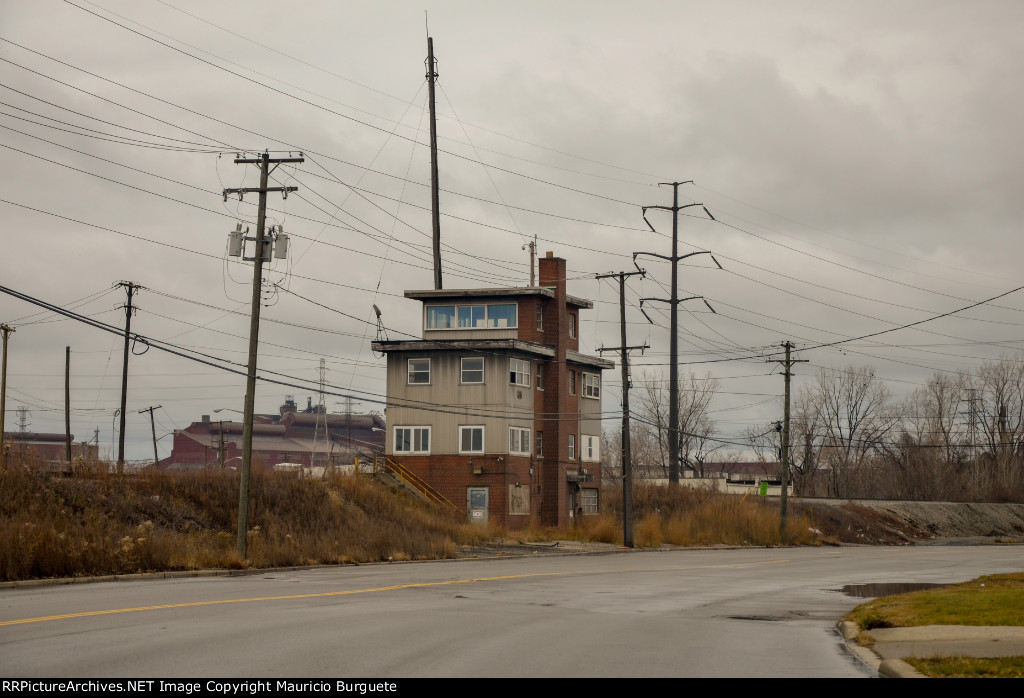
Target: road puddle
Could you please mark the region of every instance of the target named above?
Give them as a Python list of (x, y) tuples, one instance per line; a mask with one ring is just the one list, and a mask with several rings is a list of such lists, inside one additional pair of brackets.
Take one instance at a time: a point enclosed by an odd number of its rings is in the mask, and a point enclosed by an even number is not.
[(891, 582), (889, 583), (877, 583), (846, 585), (840, 590), (845, 594), (857, 598), (873, 598), (945, 586), (945, 584), (931, 583), (899, 582)]

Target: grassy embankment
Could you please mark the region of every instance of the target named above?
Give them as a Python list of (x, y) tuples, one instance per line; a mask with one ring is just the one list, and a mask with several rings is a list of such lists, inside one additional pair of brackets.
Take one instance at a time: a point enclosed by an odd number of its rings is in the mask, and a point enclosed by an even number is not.
[[(460, 516), (447, 514), (363, 477), (332, 476), (323, 481), (298, 478), (291, 474), (254, 472), (251, 489), (249, 561), (241, 561), (234, 550), (239, 483), (236, 475), (217, 472), (166, 473), (149, 471), (131, 475), (118, 475), (102, 471), (66, 475), (44, 472), (36, 463), (16, 460), (0, 471), (0, 580), (121, 574), (152, 571), (354, 563), (386, 560), (437, 559), (457, 556), (460, 546), (478, 546), (503, 537), (507, 542), (570, 539), (622, 544), (621, 496), (614, 490), (603, 491), (605, 514), (585, 518), (581, 526), (564, 529), (532, 527), (507, 534), (495, 528), (467, 525)], [(662, 545), (778, 545), (778, 506), (771, 502), (694, 490), (636, 487), (635, 492), (635, 544), (641, 548)], [(806, 545), (820, 542), (806, 515), (792, 515), (790, 544)]]
[[(1024, 626), (1024, 572), (1011, 574), (986, 576), (964, 583), (876, 599), (856, 608), (847, 617), (864, 629), (934, 625), (1009, 626)], [(944, 677), (1011, 677), (1024, 678), (1024, 656), (984, 658), (956, 657), (910, 658), (905, 660), (927, 676)]]

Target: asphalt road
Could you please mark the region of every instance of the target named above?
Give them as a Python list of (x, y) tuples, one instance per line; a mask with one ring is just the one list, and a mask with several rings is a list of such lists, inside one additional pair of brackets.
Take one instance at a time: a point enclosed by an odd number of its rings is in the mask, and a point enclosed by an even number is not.
[(875, 674), (848, 653), (834, 629), (837, 619), (861, 601), (841, 593), (843, 585), (885, 582), (959, 582), (982, 574), (1024, 570), (1024, 548), (1013, 546), (898, 547), (693, 550), (497, 560), (471, 560), (310, 569), (245, 576), (109, 582), (0, 590), (0, 675), (7, 677), (349, 677), (704, 677), (787, 676), (867, 677)]

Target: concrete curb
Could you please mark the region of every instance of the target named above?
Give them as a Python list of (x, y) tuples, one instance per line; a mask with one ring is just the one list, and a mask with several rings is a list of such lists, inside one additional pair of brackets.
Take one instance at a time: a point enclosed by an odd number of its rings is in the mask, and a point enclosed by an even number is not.
[(900, 659), (886, 659), (881, 661), (878, 670), (880, 675), (887, 678), (927, 678), (908, 663)]
[(837, 624), (837, 630), (847, 643), (847, 649), (853, 654), (877, 671), (881, 677), (890, 678), (928, 678), (902, 659), (884, 659), (869, 647), (861, 646), (858, 641), (861, 632), (858, 624), (852, 621), (843, 621)]

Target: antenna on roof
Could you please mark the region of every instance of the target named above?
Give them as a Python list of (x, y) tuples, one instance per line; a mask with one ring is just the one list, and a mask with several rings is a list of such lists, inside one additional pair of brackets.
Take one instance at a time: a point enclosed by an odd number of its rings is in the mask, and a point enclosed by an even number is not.
[(377, 305), (373, 304), (373, 309), (376, 315), (377, 321), (377, 328), (376, 341), (380, 343), (382, 335), (385, 341), (388, 341), (386, 330), (383, 324), (381, 311)]

